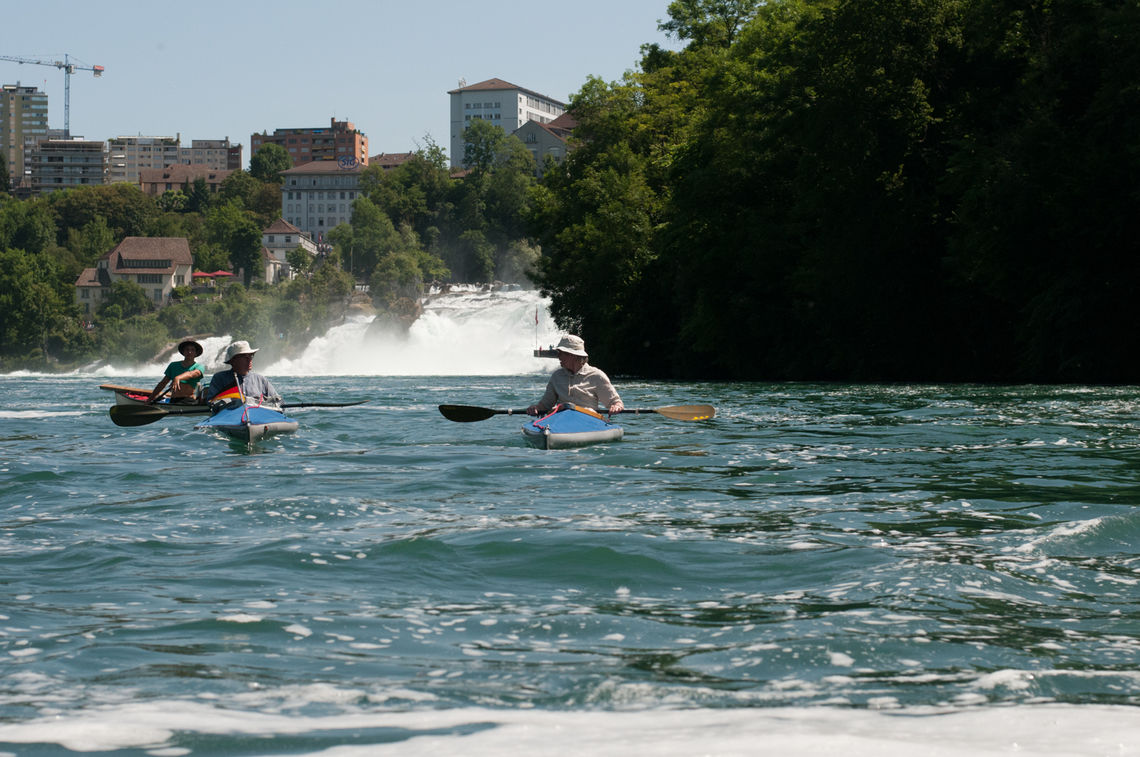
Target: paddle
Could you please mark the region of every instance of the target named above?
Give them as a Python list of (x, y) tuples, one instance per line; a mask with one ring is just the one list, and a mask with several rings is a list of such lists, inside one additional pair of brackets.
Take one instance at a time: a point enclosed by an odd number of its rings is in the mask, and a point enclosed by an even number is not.
[(177, 406), (170, 407), (154, 405), (115, 405), (110, 408), (109, 412), (112, 422), (119, 426), (132, 427), (150, 424), (170, 415), (208, 414), (212, 412), (212, 408), (207, 405), (199, 405)]
[[(214, 409), (208, 405), (171, 406), (143, 405), (113, 405), (109, 411), (111, 419), (116, 425), (126, 427), (136, 427), (153, 423), (169, 415), (210, 414)], [(353, 402), (337, 403), (312, 402), (285, 403), (279, 406), (283, 409), (310, 407), (343, 407), (359, 405), (368, 402), (367, 400)]]
[[(657, 408), (631, 409), (625, 409), (619, 412), (627, 414), (644, 414), (655, 413), (676, 420), (700, 420), (709, 419), (715, 416), (715, 408), (710, 405), (686, 405), (684, 406), (669, 406)], [(527, 414), (525, 409), (520, 410), (516, 409), (500, 410), (481, 407), (460, 405), (440, 405), (439, 409), (442, 415), (449, 420), (456, 422), (472, 422), (485, 420), (495, 415), (502, 414), (508, 415)]]
[(285, 403), (279, 406), (283, 409), (292, 408), (317, 407), (343, 407), (354, 406), (367, 403), (369, 400), (339, 403), (317, 402)]

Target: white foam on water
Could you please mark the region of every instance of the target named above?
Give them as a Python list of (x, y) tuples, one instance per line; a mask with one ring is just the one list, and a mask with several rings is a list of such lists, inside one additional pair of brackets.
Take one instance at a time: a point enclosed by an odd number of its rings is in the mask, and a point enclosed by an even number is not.
[[(0, 744), (50, 744), (80, 752), (142, 748), (153, 754), (193, 753), (179, 750), (178, 734), (268, 739), (265, 746), (297, 755), (297, 749), (287, 747), (289, 736), (321, 733), (322, 739), (336, 743), (336, 732), (344, 732), (346, 744), (308, 753), (349, 757), (369, 755), (499, 757), (505, 754), (611, 756), (649, 753), (658, 757), (773, 755), (784, 757), (838, 755), (845, 757), (978, 757), (1015, 754), (1066, 757), (1081, 755), (1140, 756), (1140, 710), (1122, 706), (1048, 705), (941, 710), (927, 709), (878, 711), (827, 708), (658, 709), (627, 712), (461, 709), (388, 712), (352, 712), (318, 718), (291, 713), (230, 709), (201, 701), (147, 701), (59, 714), (19, 723), (0, 724)], [(312, 692), (317, 699), (328, 702), (360, 701), (362, 691)], [(360, 737), (370, 729), (387, 729), (373, 744)], [(407, 731), (408, 738), (392, 742), (392, 731)]]

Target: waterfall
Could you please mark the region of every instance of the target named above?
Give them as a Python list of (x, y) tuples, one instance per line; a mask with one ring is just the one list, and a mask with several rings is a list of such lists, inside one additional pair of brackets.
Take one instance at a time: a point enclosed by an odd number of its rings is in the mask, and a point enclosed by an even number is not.
[(415, 375), (512, 375), (549, 372), (556, 366), (552, 360), (532, 357), (535, 346), (550, 347), (560, 337), (548, 313), (548, 302), (533, 290), (507, 290), (485, 291), (474, 286), (454, 288), (446, 294), (433, 294), (424, 302), (424, 311), (406, 333), (394, 333), (375, 328), (372, 317), (358, 317), (313, 340), (300, 357), (259, 366), (259, 371), (269, 376), (354, 375), (406, 376)]

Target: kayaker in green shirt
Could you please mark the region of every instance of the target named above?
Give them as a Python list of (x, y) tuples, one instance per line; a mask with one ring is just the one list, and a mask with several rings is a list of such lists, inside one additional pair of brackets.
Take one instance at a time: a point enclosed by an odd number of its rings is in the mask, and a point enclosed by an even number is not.
[(542, 398), (536, 403), (527, 408), (527, 413), (531, 415), (547, 414), (558, 404), (569, 403), (587, 407), (593, 410), (604, 407), (611, 415), (624, 409), (624, 404), (606, 374), (599, 369), (588, 364), (588, 356), (581, 338), (574, 335), (565, 335), (556, 347), (561, 367), (553, 373)]
[(153, 403), (163, 394), (167, 384), (171, 384), (171, 401), (193, 401), (199, 383), (204, 375), (204, 367), (196, 360), (203, 352), (203, 347), (194, 340), (185, 340), (178, 345), (178, 352), (183, 356), (181, 360), (171, 362), (164, 371), (164, 375), (149, 395), (147, 403)]

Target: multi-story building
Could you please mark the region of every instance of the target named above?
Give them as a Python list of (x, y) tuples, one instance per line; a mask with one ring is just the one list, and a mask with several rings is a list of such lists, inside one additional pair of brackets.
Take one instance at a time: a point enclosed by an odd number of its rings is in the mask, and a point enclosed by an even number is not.
[(6, 167), (10, 184), (15, 189), (24, 185), (26, 178), (24, 147), (26, 139), (42, 139), (48, 136), (48, 95), (32, 87), (16, 84), (0, 86), (0, 159)]
[(452, 167), (462, 167), (464, 162), (465, 145), (463, 134), (474, 120), (486, 120), (500, 127), (508, 134), (513, 133), (528, 121), (535, 121), (541, 124), (549, 123), (563, 114), (566, 109), (565, 103), (497, 78), (493, 78), (470, 86), (461, 80), (459, 88), (449, 91), (451, 120), (450, 163)]
[(193, 140), (190, 147), (182, 147), (180, 135), (173, 137), (120, 136), (109, 140), (109, 183), (138, 183), (142, 172), (178, 165), (193, 166), (216, 171), (241, 169), (242, 145), (231, 145), (229, 138), (218, 140)]
[(238, 170), (242, 168), (243, 154), (243, 148), (241, 144), (232, 144), (227, 136), (223, 139), (205, 140), (192, 140), (190, 147), (179, 147), (179, 163), (183, 165), (201, 166), (218, 170)]
[(364, 167), (359, 163), (316, 160), (281, 172), (282, 184), (282, 218), (317, 241), (318, 246), (323, 243), (325, 234), (337, 225), (349, 222), (351, 218), (352, 204), (359, 194), (359, 179)]
[(108, 140), (109, 154), (108, 183), (137, 183), (143, 170), (161, 169), (166, 166), (179, 163), (179, 139), (175, 137), (141, 136), (120, 136)]
[(105, 183), (108, 169), (107, 143), (103, 141), (85, 140), (81, 137), (36, 139), (28, 136), (25, 140), (24, 160), (25, 164), (25, 183), (29, 185), (31, 193), (43, 193), (82, 186), (101, 185)]
[(172, 289), (177, 286), (189, 285), (191, 281), (193, 261), (187, 238), (177, 237), (127, 237), (114, 248), (100, 258), (95, 268), (86, 268), (76, 281), (76, 302), (85, 313), (94, 314), (116, 281), (130, 281), (143, 287), (150, 299), (158, 306), (168, 304)]
[(368, 165), (368, 137), (351, 123), (331, 118), (329, 128), (288, 128), (276, 129), (272, 135), (265, 133), (251, 135), (251, 155), (256, 153), (265, 144), (278, 144), (287, 151), (293, 162), (293, 167), (298, 167), (312, 161), (337, 161), (347, 164)]

